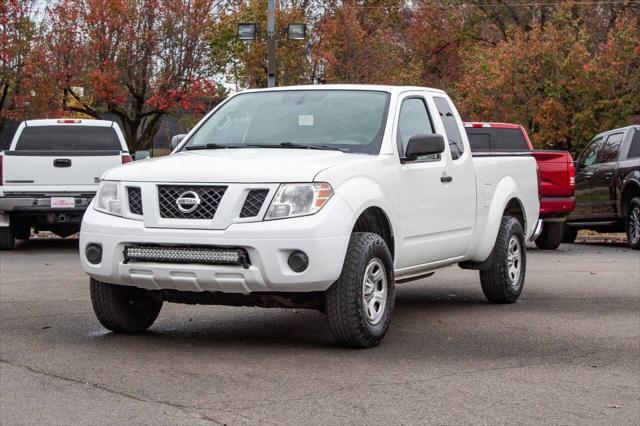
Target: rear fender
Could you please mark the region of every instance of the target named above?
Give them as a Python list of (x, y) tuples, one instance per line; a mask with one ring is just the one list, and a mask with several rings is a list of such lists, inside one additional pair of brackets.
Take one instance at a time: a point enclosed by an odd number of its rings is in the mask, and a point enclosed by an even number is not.
[(496, 241), (500, 225), (505, 209), (511, 200), (515, 199), (520, 205), (526, 223), (522, 224), (526, 234), (528, 234), (527, 215), (524, 207), (520, 198), (520, 191), (516, 182), (512, 177), (506, 176), (499, 181), (494, 191), (486, 188), (481, 188), (485, 193), (479, 195), (480, 203), (486, 204), (487, 198), (491, 197), (488, 209), (481, 204), (478, 208), (484, 213), (478, 216), (479, 223), (485, 222), (484, 228), (476, 237), (474, 244), (469, 260), (476, 262), (481, 262), (485, 260), (490, 256)]

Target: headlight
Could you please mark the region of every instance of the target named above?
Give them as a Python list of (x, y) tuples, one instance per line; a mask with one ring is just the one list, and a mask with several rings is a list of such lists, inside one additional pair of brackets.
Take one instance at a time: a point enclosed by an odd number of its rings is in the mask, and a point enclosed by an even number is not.
[(294, 217), (314, 214), (324, 206), (333, 194), (333, 188), (327, 183), (310, 183), (308, 184), (284, 184), (280, 186), (275, 196), (270, 205), (265, 217), (266, 220)]
[(94, 206), (96, 210), (113, 215), (122, 216), (122, 212), (120, 194), (120, 190), (118, 182), (108, 181), (102, 181), (96, 195)]

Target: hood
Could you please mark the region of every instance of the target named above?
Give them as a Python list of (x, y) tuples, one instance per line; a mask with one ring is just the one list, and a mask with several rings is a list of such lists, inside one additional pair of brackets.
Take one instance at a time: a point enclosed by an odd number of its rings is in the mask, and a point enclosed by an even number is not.
[(223, 149), (192, 151), (183, 151), (169, 156), (132, 162), (108, 171), (103, 178), (109, 180), (161, 182), (222, 183), (245, 183), (258, 182), (265, 183), (296, 182), (311, 182), (318, 173), (328, 168), (349, 162), (366, 160), (370, 155), (344, 153), (339, 151), (327, 151), (298, 149), (244, 148), (242, 149)]

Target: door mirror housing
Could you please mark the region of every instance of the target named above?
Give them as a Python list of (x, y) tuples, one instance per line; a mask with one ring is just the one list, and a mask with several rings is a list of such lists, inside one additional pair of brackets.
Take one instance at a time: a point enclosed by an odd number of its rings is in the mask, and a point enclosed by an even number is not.
[(142, 150), (140, 151), (136, 151), (134, 155), (134, 160), (137, 161), (145, 159), (150, 158), (150, 152), (146, 150)]
[(410, 138), (406, 149), (404, 161), (413, 161), (422, 156), (440, 154), (444, 152), (445, 144), (443, 136), (438, 134), (418, 134)]
[(580, 162), (576, 160), (577, 161), (573, 161), (574, 166), (576, 173), (580, 168)]
[(172, 151), (175, 150), (175, 149), (186, 136), (186, 134), (177, 134), (179, 135), (175, 135), (171, 138), (170, 147)]

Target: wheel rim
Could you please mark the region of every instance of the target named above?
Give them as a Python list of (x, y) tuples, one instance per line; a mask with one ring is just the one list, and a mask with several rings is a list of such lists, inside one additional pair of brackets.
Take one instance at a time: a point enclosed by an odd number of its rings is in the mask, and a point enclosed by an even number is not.
[(629, 237), (631, 241), (635, 243), (640, 239), (640, 207), (634, 206), (631, 210), (629, 220)]
[(388, 287), (386, 270), (381, 260), (374, 258), (368, 263), (364, 273), (363, 286), (363, 304), (366, 318), (372, 324), (377, 324), (383, 318), (385, 310), (386, 304)]
[(521, 271), (522, 257), (522, 251), (520, 242), (517, 236), (513, 235), (509, 242), (507, 254), (507, 261), (508, 273), (510, 280), (511, 286), (517, 287), (519, 280)]

